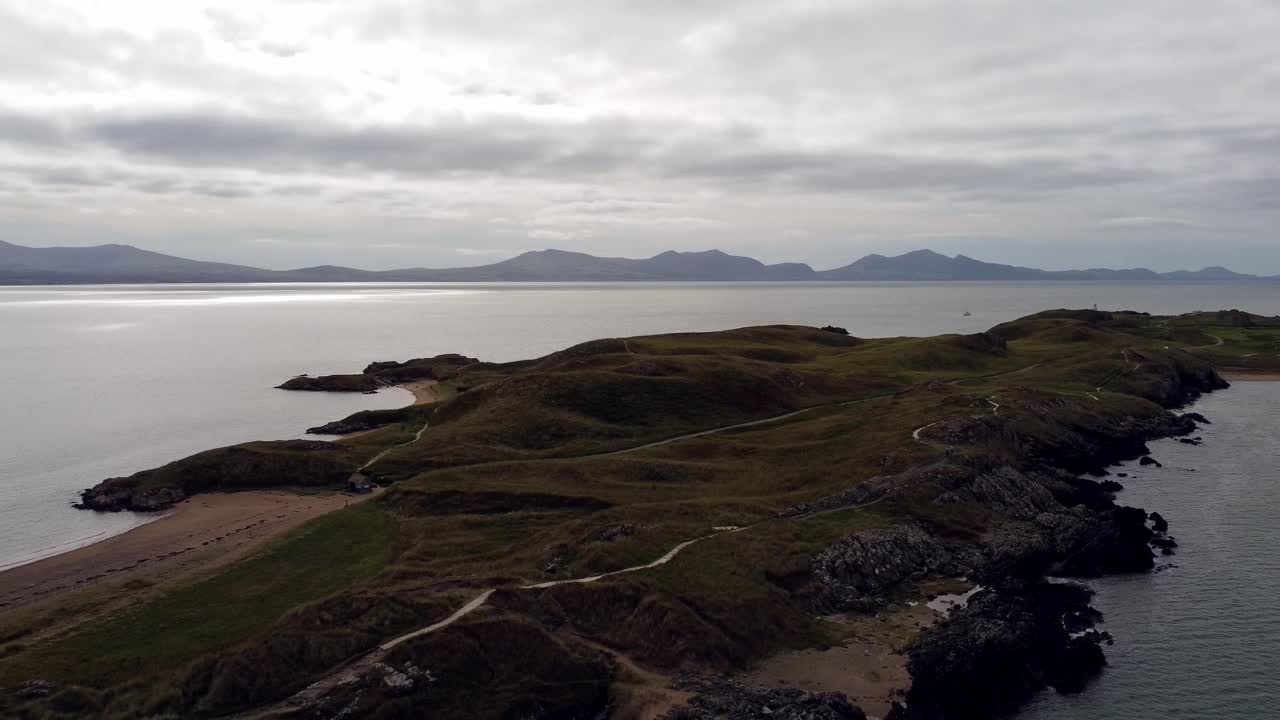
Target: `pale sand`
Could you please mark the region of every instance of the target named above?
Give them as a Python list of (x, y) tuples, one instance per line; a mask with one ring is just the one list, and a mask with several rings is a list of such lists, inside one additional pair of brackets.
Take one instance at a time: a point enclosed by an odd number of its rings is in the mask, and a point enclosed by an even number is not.
[(266, 491), (198, 495), (177, 505), (170, 513), (154, 521), (96, 543), (0, 573), (0, 613), (57, 598), (77, 590), (141, 579), (154, 583), (167, 580), (189, 572), (217, 567), (242, 557), (274, 537), (316, 517), (375, 495), (350, 496), (340, 494), (306, 495)]
[(1272, 370), (1253, 370), (1236, 368), (1219, 370), (1219, 374), (1225, 379), (1229, 381), (1280, 381), (1280, 371)]
[[(434, 404), (441, 400), (441, 395), (437, 388), (438, 380), (422, 380), (395, 386), (413, 393), (414, 401), (409, 406)], [(345, 440), (360, 437), (383, 429), (379, 427), (335, 436), (321, 436), (325, 437), (334, 437), (340, 440)]]
[(944, 616), (921, 603), (916, 606), (881, 612), (878, 616), (852, 619), (833, 617), (828, 619), (842, 624), (847, 622), (855, 628), (853, 637), (843, 644), (826, 649), (784, 652), (767, 659), (750, 672), (738, 677), (743, 684), (775, 688), (794, 688), (810, 692), (838, 692), (846, 695), (872, 718), (884, 718), (894, 700), (900, 700), (911, 683), (906, 658), (893, 645), (915, 635)]
[[(191, 570), (213, 568), (243, 556), (267, 540), (316, 517), (373, 496), (351, 496), (342, 494), (300, 495), (285, 492), (257, 491), (250, 492), (202, 494), (182, 502), (165, 516), (124, 533), (67, 552), (0, 572), (0, 613), (53, 599), (71, 592), (108, 582), (116, 584), (135, 579), (162, 581)], [(435, 380), (421, 380), (399, 386), (413, 393), (415, 406), (439, 401)]]
[(437, 391), (438, 380), (422, 380), (404, 384), (398, 386), (411, 392), (414, 397), (414, 405), (432, 404), (439, 401), (440, 397)]

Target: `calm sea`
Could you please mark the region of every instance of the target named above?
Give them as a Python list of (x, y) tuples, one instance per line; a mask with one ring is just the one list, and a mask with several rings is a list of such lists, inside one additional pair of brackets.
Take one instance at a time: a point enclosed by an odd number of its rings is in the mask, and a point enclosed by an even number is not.
[[(863, 337), (971, 332), (1047, 308), (1092, 306), (1166, 313), (1233, 307), (1280, 315), (1280, 285), (1155, 285), (975, 283), (747, 284), (333, 285), (125, 286), (0, 289), (0, 569), (128, 529), (140, 519), (126, 514), (103, 515), (71, 510), (77, 491), (110, 476), (127, 474), (209, 448), (248, 440), (299, 437), (307, 427), (365, 408), (399, 406), (409, 401), (409, 393), (393, 389), (372, 396), (288, 393), (272, 387), (295, 373), (355, 372), (371, 361), (458, 352), (497, 361), (527, 358), (600, 337), (785, 323), (842, 326)], [(1256, 704), (1280, 682), (1278, 529), (1277, 442), (1280, 383), (1255, 388), (1215, 395), (1200, 408), (1219, 423), (1205, 432), (1206, 446), (1160, 445), (1168, 469), (1131, 478), (1125, 501), (1158, 509), (1170, 519), (1183, 547), (1175, 569), (1154, 575), (1101, 581), (1098, 600), (1119, 643), (1111, 652), (1113, 664), (1097, 687), (1073, 699), (1046, 697), (1030, 716), (1038, 719), (1261, 717), (1277, 706)]]

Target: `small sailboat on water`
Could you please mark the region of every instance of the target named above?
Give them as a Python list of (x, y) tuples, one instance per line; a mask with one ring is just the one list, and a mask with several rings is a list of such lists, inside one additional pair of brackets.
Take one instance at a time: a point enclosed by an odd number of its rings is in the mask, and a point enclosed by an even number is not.
[(963, 312), (963, 316), (966, 317), (970, 317), (972, 314), (967, 307), (966, 307)]

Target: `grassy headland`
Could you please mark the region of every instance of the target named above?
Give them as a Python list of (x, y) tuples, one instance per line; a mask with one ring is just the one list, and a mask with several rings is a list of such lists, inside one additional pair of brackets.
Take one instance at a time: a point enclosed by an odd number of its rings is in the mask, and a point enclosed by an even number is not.
[[(448, 626), (378, 653), (356, 682), (339, 685), (303, 710), (317, 717), (414, 717), (590, 716), (604, 708), (641, 713), (629, 692), (638, 668), (659, 678), (736, 671), (783, 649), (841, 642), (848, 632), (822, 616), (890, 610), (928, 581), (967, 575), (993, 589), (941, 629), (894, 640), (909, 654), (916, 685), (905, 717), (958, 717), (953, 676), (991, 693), (969, 708), (977, 715), (1003, 711), (1045, 684), (1068, 690), (1095, 668), (1098, 638), (1061, 636), (1064, 617), (1084, 618), (1087, 599), (1044, 590), (1036, 581), (1046, 573), (1083, 574), (1150, 568), (1152, 556), (1146, 514), (1115, 507), (1110, 486), (1076, 477), (1142, 452), (1146, 439), (1190, 432), (1195, 423), (1168, 410), (1223, 385), (1214, 367), (1254, 367), (1280, 343), (1280, 320), (1229, 312), (1167, 318), (1128, 313), (1057, 311), (1024, 318), (979, 335), (863, 340), (820, 329), (782, 326), (594, 341), (532, 361), (497, 365), (450, 357), (372, 366), (358, 377), (398, 372), (441, 380), (444, 400), (337, 443), (257, 443), (214, 451), (102, 485), (93, 492), (130, 506), (139, 487), (160, 498), (264, 486), (333, 485), (383, 451), (364, 471), (392, 489), (376, 501), (335, 513), (276, 543), (259, 556), (140, 604), (130, 612), (83, 625), (59, 616), (64, 629), (28, 645), (29, 626), (56, 615), (0, 618), (0, 687), (47, 681), (50, 694), (0, 695), (0, 712), (17, 717), (221, 716), (278, 702), (400, 634), (443, 620), (483, 591), (496, 590), (483, 606)], [(701, 539), (664, 564), (591, 582), (526, 587), (645, 566), (692, 539)], [(358, 389), (376, 380), (336, 380), (333, 389)], [(992, 679), (1016, 661), (1020, 670), (1004, 685)], [(1002, 627), (974, 645), (975, 627)]]

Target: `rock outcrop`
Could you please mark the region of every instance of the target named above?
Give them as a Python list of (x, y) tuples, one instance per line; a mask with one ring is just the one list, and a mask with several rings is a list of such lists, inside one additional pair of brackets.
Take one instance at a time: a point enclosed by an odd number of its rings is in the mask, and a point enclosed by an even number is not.
[(113, 512), (126, 510), (148, 512), (165, 510), (190, 496), (204, 492), (270, 488), (282, 485), (340, 487), (360, 462), (353, 449), (332, 443), (312, 440), (291, 440), (249, 443), (206, 451), (160, 467), (142, 471), (126, 477), (108, 479), (82, 492), (79, 509)]
[(343, 435), (376, 429), (403, 422), (416, 421), (424, 421), (430, 410), (424, 411), (424, 405), (411, 405), (402, 408), (360, 411), (342, 419), (307, 429), (307, 434), (326, 435)]
[[(961, 574), (988, 588), (910, 645), (908, 655), (913, 684), (906, 701), (890, 714), (897, 720), (943, 720), (947, 718), (987, 718), (1009, 713), (1046, 686), (1062, 692), (1078, 692), (1106, 663), (1101, 646), (1110, 642), (1109, 636), (1091, 629), (1101, 615), (1089, 606), (1091, 591), (1077, 586), (1043, 582), (1046, 575), (1076, 577), (1151, 570), (1156, 565), (1152, 547), (1167, 554), (1176, 546), (1164, 517), (1114, 503), (1116, 483), (1093, 481), (1075, 474), (1103, 471), (1108, 464), (1141, 456), (1152, 465), (1144, 443), (1155, 438), (1190, 434), (1204, 418), (1193, 414), (1179, 416), (1153, 404), (1134, 404), (1119, 411), (1095, 412), (1078, 400), (1029, 390), (1013, 398), (1002, 397), (1002, 415), (968, 416), (936, 423), (921, 434), (926, 442), (952, 447), (943, 463), (869, 481), (860, 493), (875, 492), (890, 501), (979, 508), (996, 516), (995, 529), (974, 540), (944, 539), (936, 528), (915, 525), (853, 534), (815, 556), (811, 575), (836, 608), (869, 607), (895, 585), (924, 575)], [(1157, 393), (1157, 402), (1175, 402), (1223, 385), (1214, 373), (1187, 370), (1174, 373), (1170, 386)], [(840, 495), (853, 498), (855, 488)]]
[(822, 589), (818, 604), (826, 611), (870, 610), (884, 604), (888, 592), (904, 584), (930, 576), (963, 574), (969, 561), (915, 523), (884, 529), (871, 530), (852, 534), (821, 552), (813, 561), (813, 576)]
[(428, 358), (422, 358), (401, 362), (388, 361), (371, 363), (360, 374), (339, 374), (318, 376), (300, 375), (288, 380), (277, 387), (284, 390), (330, 392), (370, 392), (382, 387), (392, 386), (419, 380), (445, 380), (461, 368), (478, 363), (477, 359), (455, 354), (447, 354)]
[(1092, 591), (1073, 585), (1034, 583), (978, 593), (964, 607), (952, 611), (947, 622), (924, 632), (908, 651), (908, 665), (913, 681), (905, 705), (897, 705), (889, 716), (894, 720), (932, 720), (992, 717), (1012, 712), (1047, 685), (1066, 693), (1080, 690), (1087, 678), (1097, 674), (1106, 663), (1100, 645), (1110, 639), (1103, 633), (1084, 631), (1101, 617), (1088, 606)]
[(812, 693), (790, 688), (778, 689), (749, 687), (723, 680), (686, 680), (677, 683), (677, 688), (697, 692), (688, 704), (663, 716), (663, 720), (757, 720), (762, 717), (780, 720), (865, 720), (866, 714), (841, 693)]

